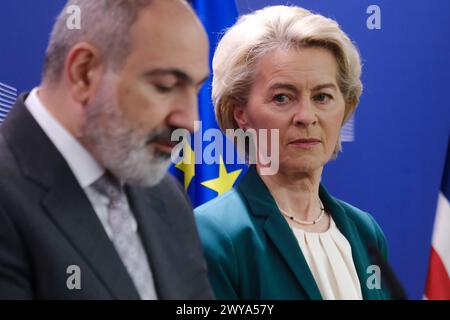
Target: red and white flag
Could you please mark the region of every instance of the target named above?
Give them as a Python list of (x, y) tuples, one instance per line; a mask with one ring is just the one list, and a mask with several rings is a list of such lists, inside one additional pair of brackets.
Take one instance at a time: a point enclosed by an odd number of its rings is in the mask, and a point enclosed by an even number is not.
[(432, 244), (430, 256), (428, 276), (425, 291), (425, 299), (434, 300), (450, 300), (450, 147), (448, 147), (443, 177), (439, 194), (437, 209), (433, 231)]

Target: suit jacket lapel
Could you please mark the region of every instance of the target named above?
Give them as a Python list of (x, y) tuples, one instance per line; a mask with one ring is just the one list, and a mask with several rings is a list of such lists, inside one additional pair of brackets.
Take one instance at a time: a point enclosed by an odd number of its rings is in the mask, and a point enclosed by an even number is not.
[(110, 292), (112, 296), (118, 299), (139, 299), (139, 296), (123, 264), (84, 192), (79, 185), (64, 159), (26, 109), (24, 105), (26, 95), (22, 95), (12, 110), (7, 121), (2, 128), (2, 132), (6, 140), (13, 151), (25, 175), (43, 188), (43, 195), (42, 204), (48, 214), (67, 239), (85, 260), (103, 284)]
[(255, 167), (251, 166), (246, 174), (239, 183), (238, 189), (246, 198), (252, 214), (266, 219), (263, 228), (267, 235), (274, 244), (289, 267), (294, 274), (299, 284), (305, 291), (310, 298), (315, 300), (322, 299), (320, 292), (296, 239), (289, 226), (279, 211), (274, 200), (269, 191), (257, 173)]
[(181, 222), (176, 220), (177, 215), (171, 212), (170, 205), (161, 200), (168, 196), (160, 193), (158, 185), (150, 189), (132, 186), (127, 186), (127, 192), (131, 207), (137, 219), (139, 228), (139, 233), (142, 238), (152, 272), (159, 299), (178, 299), (182, 296), (187, 284), (189, 285), (190, 270), (180, 262), (180, 252), (175, 243), (178, 236), (174, 230), (174, 226)]
[(52, 187), (43, 200), (43, 205), (52, 219), (61, 231), (77, 250), (111, 294), (115, 299), (140, 299), (140, 298), (128, 273), (112, 243), (105, 231), (103, 226), (97, 216), (84, 192), (78, 184), (73, 176), (66, 170), (61, 170), (60, 176), (54, 183)]
[(127, 194), (131, 208), (135, 216), (138, 223), (139, 233), (142, 238), (143, 243), (152, 272), (156, 290), (159, 299), (167, 299), (167, 296), (170, 295), (170, 288), (165, 280), (170, 279), (170, 275), (177, 273), (172, 273), (171, 266), (164, 264), (167, 255), (171, 254), (164, 249), (170, 250), (170, 247), (166, 248), (161, 240), (171, 234), (165, 217), (160, 213), (165, 211), (162, 201), (148, 192), (144, 193), (142, 189), (138, 187), (127, 186)]

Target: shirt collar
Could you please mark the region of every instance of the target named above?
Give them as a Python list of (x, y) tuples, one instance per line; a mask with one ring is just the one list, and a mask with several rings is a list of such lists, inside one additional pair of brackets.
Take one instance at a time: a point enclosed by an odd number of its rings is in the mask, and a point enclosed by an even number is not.
[(77, 140), (45, 107), (39, 98), (38, 93), (39, 88), (34, 88), (26, 99), (25, 104), (31, 114), (64, 158), (69, 166), (78, 182), (82, 188), (86, 188), (98, 179), (104, 174), (105, 170), (96, 160)]

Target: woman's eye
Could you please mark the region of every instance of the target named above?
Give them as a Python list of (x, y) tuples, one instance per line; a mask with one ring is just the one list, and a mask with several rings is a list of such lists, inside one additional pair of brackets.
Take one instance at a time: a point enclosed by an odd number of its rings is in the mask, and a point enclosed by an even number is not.
[(290, 100), (289, 96), (285, 94), (278, 94), (273, 97), (273, 101), (277, 104), (285, 104), (289, 102)]
[(323, 93), (319, 94), (314, 97), (314, 100), (320, 103), (322, 103), (324, 104), (329, 102), (333, 97), (331, 95)]

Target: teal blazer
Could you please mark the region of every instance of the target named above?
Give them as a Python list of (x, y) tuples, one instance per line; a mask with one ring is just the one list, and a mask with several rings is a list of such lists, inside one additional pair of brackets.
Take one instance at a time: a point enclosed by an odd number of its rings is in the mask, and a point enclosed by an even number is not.
[[(221, 196), (195, 209), (195, 215), (208, 267), (209, 278), (218, 299), (322, 299), (320, 292), (294, 235), (285, 219), (280, 213), (272, 196), (252, 165), (237, 186)], [(367, 269), (371, 264), (366, 245), (376, 246), (386, 259), (387, 247), (384, 235), (379, 226), (369, 214), (331, 196), (324, 187), (320, 186), (319, 196), (328, 212), (330, 212), (338, 228), (351, 245), (353, 259), (360, 282), (364, 299), (387, 299), (389, 295), (382, 285), (380, 289), (369, 289), (366, 283), (373, 280), (373, 269)]]

